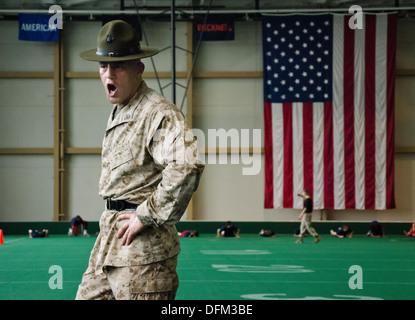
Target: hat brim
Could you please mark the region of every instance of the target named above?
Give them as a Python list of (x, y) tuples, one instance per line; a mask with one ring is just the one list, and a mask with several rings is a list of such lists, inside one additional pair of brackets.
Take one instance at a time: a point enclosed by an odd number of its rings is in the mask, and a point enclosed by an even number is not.
[(159, 53), (159, 49), (151, 47), (141, 47), (141, 52), (137, 54), (118, 57), (105, 56), (96, 54), (97, 50), (95, 49), (88, 50), (83, 52), (79, 55), (82, 59), (90, 61), (103, 62), (109, 62), (126, 61), (140, 59), (150, 57), (155, 55)]

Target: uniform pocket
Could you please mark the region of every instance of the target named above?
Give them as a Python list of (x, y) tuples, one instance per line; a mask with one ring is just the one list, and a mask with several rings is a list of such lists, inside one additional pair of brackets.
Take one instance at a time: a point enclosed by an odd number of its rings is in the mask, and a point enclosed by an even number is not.
[(131, 288), (131, 292), (137, 294), (145, 294), (156, 293), (169, 292), (173, 290), (174, 289), (173, 280), (174, 279), (168, 278), (162, 278), (160, 279), (156, 279), (146, 280), (136, 281), (134, 286), (135, 287)]
[(174, 281), (177, 279), (169, 279), (164, 278), (159, 279), (140, 281), (136, 287), (130, 289), (131, 300), (174, 300), (175, 298), (178, 287), (178, 281)]
[(128, 144), (124, 144), (119, 146), (113, 151), (113, 154), (110, 160), (110, 169), (113, 170), (121, 166), (122, 165), (127, 163), (133, 160), (133, 155), (131, 150)]

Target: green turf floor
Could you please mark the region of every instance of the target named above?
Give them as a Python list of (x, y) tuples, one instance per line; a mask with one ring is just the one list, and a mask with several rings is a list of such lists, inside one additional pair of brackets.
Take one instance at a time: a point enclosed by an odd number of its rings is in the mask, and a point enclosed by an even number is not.
[[(178, 273), (181, 280), (176, 300), (312, 299), (384, 299), (388, 300), (401, 299), (415, 299), (415, 240), (402, 236), (390, 236), (386, 238), (374, 239), (358, 236), (351, 239), (339, 239), (323, 234), (321, 243), (313, 244), (313, 238), (305, 238), (304, 244), (296, 244), (293, 235), (282, 235), (275, 238), (262, 238), (257, 235), (243, 235), (239, 238), (218, 238), (214, 235), (202, 235), (197, 238), (181, 238), (182, 252), (179, 256)], [(44, 239), (30, 239), (26, 236), (4, 236), (5, 245), (0, 245), (0, 300), (17, 299), (33, 300), (46, 299), (73, 300), (88, 260), (90, 252), (96, 237), (82, 238), (72, 238), (54, 235)], [(62, 288), (52, 288), (59, 285), (59, 279), (63, 279)], [(357, 266), (357, 271), (349, 270), (351, 266)]]

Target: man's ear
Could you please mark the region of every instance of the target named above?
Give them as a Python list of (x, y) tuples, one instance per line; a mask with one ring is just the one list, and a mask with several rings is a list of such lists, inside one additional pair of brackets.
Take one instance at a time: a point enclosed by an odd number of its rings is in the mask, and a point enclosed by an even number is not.
[(143, 73), (145, 69), (145, 65), (140, 61), (138, 63), (138, 75), (141, 76), (142, 76)]

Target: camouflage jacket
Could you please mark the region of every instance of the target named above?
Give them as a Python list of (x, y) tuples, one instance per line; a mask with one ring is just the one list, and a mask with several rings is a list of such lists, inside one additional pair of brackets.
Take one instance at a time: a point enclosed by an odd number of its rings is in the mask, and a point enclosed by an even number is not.
[(99, 194), (103, 199), (124, 200), (138, 205), (136, 212), (142, 223), (147, 227), (142, 233), (138, 234), (129, 246), (121, 246), (116, 234), (119, 228), (126, 220), (117, 222), (115, 218), (122, 213), (106, 209), (100, 220), (100, 234), (93, 250), (95, 251), (93, 262), (97, 268), (107, 265), (118, 266), (140, 265), (163, 260), (178, 254), (181, 250), (175, 225), (183, 215), (192, 196), (197, 188), (204, 166), (199, 158), (196, 140), (185, 122), (183, 114), (171, 103), (146, 85), (144, 80), (134, 98), (115, 115), (115, 106), (109, 118), (102, 148), (102, 169), (99, 186)]

